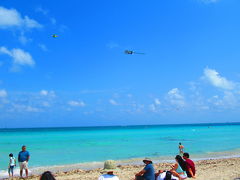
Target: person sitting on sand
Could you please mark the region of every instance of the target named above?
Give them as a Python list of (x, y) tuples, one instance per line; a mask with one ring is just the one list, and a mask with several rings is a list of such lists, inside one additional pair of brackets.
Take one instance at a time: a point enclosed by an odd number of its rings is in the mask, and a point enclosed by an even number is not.
[(194, 178), (195, 178), (195, 174), (196, 170), (195, 171), (195, 166), (194, 162), (190, 159), (189, 158), (189, 153), (184, 153), (183, 156), (184, 161), (185, 159), (186, 165), (186, 170), (187, 176), (191, 178), (191, 177)]
[(114, 176), (114, 171), (117, 171), (118, 170), (116, 166), (116, 162), (113, 160), (107, 160), (106, 162), (105, 160), (104, 167), (104, 168), (102, 172), (105, 173), (107, 173), (102, 175), (97, 179), (100, 180), (119, 180), (119, 179), (115, 174)]
[(187, 178), (186, 169), (186, 162), (184, 161), (180, 155), (177, 155), (175, 158), (176, 162), (172, 167), (172, 169), (170, 170), (173, 174), (175, 176), (179, 178), (179, 180), (185, 179)]
[(50, 171), (46, 171), (41, 175), (40, 180), (55, 180), (55, 179), (51, 172)]
[(135, 175), (135, 180), (155, 180), (155, 173), (154, 168), (152, 164), (152, 160), (148, 158), (145, 158), (143, 161), (146, 165), (143, 170), (142, 170), (138, 173)]
[(9, 156), (9, 162), (8, 171), (9, 177), (13, 177), (14, 172), (14, 168), (16, 165), (16, 160), (12, 153), (10, 153)]
[(180, 141), (179, 143), (179, 147), (178, 145), (179, 151), (179, 155), (183, 155), (184, 151), (184, 147), (181, 143)]
[(170, 171), (163, 171), (165, 172), (162, 171), (161, 173), (161, 171), (155, 175), (158, 175), (156, 176), (156, 180), (179, 180), (177, 177), (173, 176), (172, 172)]

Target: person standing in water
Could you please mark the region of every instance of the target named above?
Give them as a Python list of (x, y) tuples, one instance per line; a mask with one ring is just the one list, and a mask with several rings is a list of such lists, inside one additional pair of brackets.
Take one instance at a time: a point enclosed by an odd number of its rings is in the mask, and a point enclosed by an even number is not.
[(183, 155), (184, 151), (184, 147), (181, 143), (180, 141), (179, 143), (179, 147), (178, 145), (179, 151), (179, 155)]
[(15, 165), (16, 167), (16, 160), (12, 153), (10, 153), (9, 156), (9, 164), (8, 169), (9, 177), (12, 177), (13, 179), (14, 169)]

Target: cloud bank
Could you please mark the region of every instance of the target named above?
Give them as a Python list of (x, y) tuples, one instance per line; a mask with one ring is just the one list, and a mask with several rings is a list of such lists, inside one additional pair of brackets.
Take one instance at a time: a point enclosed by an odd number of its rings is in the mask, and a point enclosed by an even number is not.
[(70, 101), (67, 103), (71, 106), (76, 107), (84, 107), (87, 105), (82, 101)]
[(7, 91), (3, 89), (1, 89), (0, 92), (0, 98), (4, 98), (7, 97)]
[(43, 26), (35, 20), (30, 18), (27, 16), (22, 17), (22, 16), (17, 10), (13, 9), (8, 9), (1, 6), (0, 7), (0, 27), (1, 29), (14, 28), (27, 29), (40, 28)]
[(204, 74), (203, 78), (206, 80), (212, 85), (216, 87), (221, 88), (227, 90), (229, 90), (234, 89), (235, 85), (235, 83), (229, 80), (228, 80), (224, 77), (220, 76), (220, 75), (217, 71), (213, 69), (205, 68), (204, 70)]
[(14, 65), (19, 65), (30, 66), (34, 66), (35, 64), (35, 62), (30, 54), (30, 53), (27, 52), (23, 50), (18, 48), (13, 48), (15, 49), (10, 50), (3, 46), (1, 47), (0, 48), (0, 54), (4, 54), (10, 56), (12, 59)]

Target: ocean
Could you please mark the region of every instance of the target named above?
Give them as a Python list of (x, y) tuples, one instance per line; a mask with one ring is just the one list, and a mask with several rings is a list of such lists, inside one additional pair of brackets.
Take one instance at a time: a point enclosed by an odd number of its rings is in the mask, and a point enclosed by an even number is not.
[(143, 157), (150, 157), (157, 161), (161, 161), (174, 160), (175, 155), (178, 154), (178, 143), (181, 142), (185, 147), (185, 151), (188, 152), (196, 159), (212, 158), (230, 156), (240, 156), (240, 123), (228, 123), (226, 124), (198, 124), (176, 125), (158, 125), (103, 127), (87, 127), (65, 128), (39, 128), (17, 129), (0, 129), (0, 170), (6, 170), (8, 165), (8, 157), (9, 153), (13, 153), (16, 158), (18, 153), (21, 149), (21, 145), (26, 145), (31, 156), (29, 165), (32, 169), (42, 167), (69, 165), (77, 164), (84, 169), (95, 167), (90, 164), (95, 165), (108, 159), (113, 159), (123, 163), (140, 162)]

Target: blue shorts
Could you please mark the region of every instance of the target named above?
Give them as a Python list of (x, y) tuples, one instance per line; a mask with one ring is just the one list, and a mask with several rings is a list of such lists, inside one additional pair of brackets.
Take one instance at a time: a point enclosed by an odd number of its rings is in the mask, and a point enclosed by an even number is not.
[(9, 173), (13, 174), (14, 168), (14, 166), (10, 166), (8, 169), (8, 173), (11, 174)]

